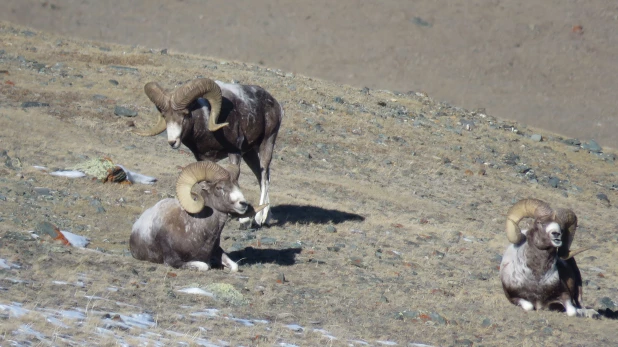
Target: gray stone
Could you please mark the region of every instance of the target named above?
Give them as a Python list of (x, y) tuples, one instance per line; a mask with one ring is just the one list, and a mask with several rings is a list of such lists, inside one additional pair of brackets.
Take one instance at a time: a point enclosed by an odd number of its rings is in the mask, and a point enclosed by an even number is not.
[(559, 186), (560, 181), (561, 180), (556, 177), (551, 177), (548, 179), (548, 183), (551, 187), (556, 188)]
[(138, 113), (137, 112), (127, 108), (120, 106), (115, 106), (114, 113), (114, 114), (118, 116), (133, 117), (137, 116)]
[(92, 98), (95, 100), (106, 100), (108, 97), (104, 95), (98, 94), (94, 94)]
[(596, 141), (592, 140), (591, 139), (588, 143), (584, 143), (581, 147), (593, 153), (598, 153), (602, 152), (602, 148)]
[(609, 207), (610, 205), (610, 201), (607, 195), (603, 193), (598, 193), (596, 196), (603, 204)]
[(337, 231), (336, 227), (332, 225), (327, 225), (325, 229), (326, 232), (332, 233), (336, 233)]
[(49, 188), (41, 187), (36, 187), (35, 186), (34, 191), (37, 195), (43, 196), (47, 196), (51, 195), (51, 192)]
[(613, 300), (611, 298), (607, 297), (603, 297), (598, 300), (601, 309), (613, 309), (617, 307), (617, 306)]
[(483, 318), (482, 324), (481, 322), (482, 327), (487, 327), (491, 326), (491, 320), (489, 318), (485, 318), (484, 320)]
[(136, 68), (129, 67), (114, 65), (110, 65), (109, 67), (117, 70), (133, 72), (137, 72), (139, 70)]
[(116, 86), (120, 84), (119, 83), (117, 80), (111, 79), (109, 81), (111, 84)]
[(343, 104), (344, 102), (344, 101), (341, 97), (337, 96), (338, 97), (334, 97), (333, 101), (337, 103)]
[(542, 139), (542, 135), (538, 134), (534, 134), (530, 136), (531, 140), (537, 142), (541, 142), (543, 138)]
[(277, 240), (275, 238), (267, 237), (263, 237), (260, 239), (260, 243), (263, 245), (272, 245), (276, 244)]
[(562, 142), (568, 145), (574, 146), (578, 146), (581, 145), (581, 141), (580, 141), (577, 139), (566, 139)]
[(49, 103), (26, 101), (28, 102), (23, 102), (21, 105), (22, 108), (41, 107), (48, 107), (50, 106)]

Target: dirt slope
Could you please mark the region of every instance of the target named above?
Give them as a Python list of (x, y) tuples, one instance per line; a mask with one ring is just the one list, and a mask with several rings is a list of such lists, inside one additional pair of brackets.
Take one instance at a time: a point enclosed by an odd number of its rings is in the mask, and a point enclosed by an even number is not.
[[(618, 180), (614, 152), (591, 153), (563, 137), (439, 102), (424, 94), (405, 95), (384, 90), (360, 89), (253, 65), (192, 55), (152, 53), (148, 47), (131, 47), (75, 40), (4, 23), (0, 25), (0, 150), (0, 286), (1, 344), (106, 345), (172, 345), (176, 342), (205, 346), (248, 345), (428, 345), (445, 346), (546, 345), (593, 346), (617, 344), (615, 311), (618, 304), (617, 227), (615, 220)], [(136, 261), (127, 252), (130, 229), (139, 214), (162, 198), (174, 195), (173, 185), (180, 167), (194, 161), (187, 149), (171, 150), (164, 137), (144, 138), (130, 134), (130, 121), (142, 128), (152, 123), (154, 108), (141, 90), (147, 81), (157, 81), (168, 89), (198, 76), (265, 86), (284, 106), (286, 113), (273, 164), (271, 199), (276, 222), (269, 228), (241, 231), (236, 220), (227, 223), (222, 246), (240, 263), (242, 272), (234, 274), (219, 270), (200, 273)], [(533, 196), (576, 211), (580, 221), (575, 247), (597, 246), (577, 257), (585, 280), (584, 304), (604, 313), (602, 320), (567, 319), (562, 312), (525, 312), (505, 300), (497, 274), (501, 255), (508, 243), (503, 232), (504, 214), (517, 199)], [(87, 178), (73, 179), (52, 176), (47, 173), (104, 155), (136, 172), (159, 178), (154, 186), (105, 184)], [(28, 230), (38, 230), (44, 221), (92, 240), (86, 249), (71, 248), (51, 242), (31, 240)], [(240, 184), (252, 202), (258, 198), (258, 185), (243, 165)], [(137, 118), (113, 115), (117, 105), (139, 112)], [(183, 293), (189, 288), (200, 289), (215, 296)], [(544, 141), (534, 141), (533, 134), (541, 134)]]
[(494, 0), (433, 0), (429, 1), (389, 0), (304, 1), (280, 0), (229, 1), (225, 0), (118, 0), (98, 1), (76, 0), (51, 1), (31, 0), (4, 0), (0, 5), (0, 19), (74, 37), (171, 50), (257, 63), (359, 87), (381, 88), (400, 91), (424, 91), (436, 98), (470, 109), (485, 108), (491, 116), (518, 121), (585, 140), (594, 139), (607, 146), (618, 149), (618, 125), (615, 99), (618, 47), (618, 9), (614, 1), (603, 0), (571, 1), (554, 0), (509, 2)]

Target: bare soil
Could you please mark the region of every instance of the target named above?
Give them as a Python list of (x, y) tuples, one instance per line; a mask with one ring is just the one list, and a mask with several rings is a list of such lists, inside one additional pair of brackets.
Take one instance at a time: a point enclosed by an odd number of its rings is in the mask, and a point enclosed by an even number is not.
[(510, 119), (584, 140), (595, 139), (604, 146), (618, 148), (618, 122), (615, 95), (618, 85), (618, 66), (615, 62), (618, 55), (618, 9), (614, 0), (569, 1), (557, 0), (508, 2), (496, 0), (433, 0), (427, 1), (391, 0), (298, 1), (294, 0), (263, 0), (241, 1), (213, 0), (114, 0), (102, 1), (80, 0), (3, 0), (0, 4), (0, 19), (60, 34), (88, 39), (205, 55), (223, 59), (259, 63), (266, 66), (355, 86), (402, 91), (422, 91), (437, 99), (470, 109), (485, 108), (488, 114), (503, 119)]
[[(3, 22), (0, 27), (0, 151), (0, 237), (1, 345), (175, 345), (333, 345), (410, 345), (414, 343), (441, 346), (604, 346), (617, 344), (615, 311), (618, 304), (617, 225), (615, 221), (618, 182), (615, 152), (594, 153), (564, 142), (569, 138), (434, 100), (425, 94), (351, 87), (256, 65), (186, 54), (153, 52), (148, 48), (77, 40)], [(172, 150), (163, 136), (144, 138), (130, 133), (131, 128), (152, 125), (155, 109), (143, 92), (143, 84), (155, 80), (169, 89), (199, 76), (266, 87), (283, 105), (286, 112), (273, 163), (271, 197), (274, 225), (256, 230), (238, 230), (238, 221), (230, 220), (224, 231), (222, 245), (240, 265), (240, 274), (217, 269), (203, 273), (137, 261), (130, 256), (127, 243), (132, 225), (139, 214), (162, 198), (172, 196), (179, 168), (195, 160), (186, 149)], [(581, 223), (573, 247), (597, 247), (577, 256), (584, 280), (584, 304), (603, 313), (601, 320), (569, 318), (562, 312), (525, 312), (505, 299), (497, 273), (501, 256), (508, 243), (504, 234), (504, 214), (515, 201), (529, 196), (575, 210)], [(85, 178), (71, 179), (48, 174), (103, 155), (137, 172), (159, 178), (155, 185), (119, 185)], [(37, 230), (41, 221), (92, 239), (87, 249), (72, 248), (43, 239), (32, 240), (29, 231)], [(240, 304), (224, 297), (182, 293), (183, 288), (211, 289), (213, 284), (228, 284), (245, 298)], [(243, 164), (240, 184), (251, 201), (257, 201), (259, 190), (255, 178)], [(115, 105), (138, 111), (134, 119), (114, 115)], [(542, 142), (531, 139), (531, 134), (543, 134)]]

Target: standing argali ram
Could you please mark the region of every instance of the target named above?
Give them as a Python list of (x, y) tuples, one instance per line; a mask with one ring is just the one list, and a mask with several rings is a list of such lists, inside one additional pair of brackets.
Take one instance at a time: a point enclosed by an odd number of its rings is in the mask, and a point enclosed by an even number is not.
[[(231, 164), (239, 166), (241, 156), (256, 176), (260, 185), (260, 205), (269, 204), (270, 165), (276, 139), (284, 113), (283, 109), (276, 99), (260, 86), (233, 84), (229, 84), (205, 78), (201, 78), (190, 81), (172, 92), (164, 91), (157, 82), (149, 82), (144, 87), (145, 93), (158, 109), (160, 113), (157, 124), (151, 129), (144, 131), (136, 131), (137, 135), (152, 136), (167, 130), (168, 142), (172, 148), (177, 149), (181, 143), (190, 149), (198, 161), (217, 161), (228, 156)], [(255, 216), (255, 223), (259, 225), (267, 224), (270, 218), (270, 207), (266, 208)], [(247, 223), (251, 220), (244, 219), (241, 223)]]
[[(536, 199), (525, 199), (518, 202), (510, 208), (507, 215), (506, 230), (508, 240), (512, 243), (505, 251), (500, 267), (500, 277), (505, 295), (511, 303), (521, 306), (526, 311), (551, 308), (554, 304), (562, 305), (568, 316), (581, 316), (594, 317), (598, 315), (595, 310), (582, 308), (582, 277), (573, 256), (587, 248), (576, 251), (569, 251), (574, 238), (577, 225), (577, 216), (569, 209), (558, 209), (554, 211), (547, 203)], [(520, 230), (519, 225), (522, 218), (533, 217), (534, 221), (529, 230)]]

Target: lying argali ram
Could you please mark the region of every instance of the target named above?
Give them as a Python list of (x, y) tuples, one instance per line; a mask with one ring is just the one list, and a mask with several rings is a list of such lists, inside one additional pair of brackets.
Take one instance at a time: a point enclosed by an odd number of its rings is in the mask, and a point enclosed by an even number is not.
[[(177, 149), (181, 143), (190, 149), (198, 161), (217, 161), (227, 156), (232, 164), (239, 166), (241, 155), (260, 183), (260, 204), (269, 204), (270, 165), (276, 139), (284, 113), (283, 109), (276, 99), (260, 86), (233, 84), (229, 84), (205, 78), (200, 78), (191, 81), (172, 92), (165, 91), (155, 82), (148, 82), (144, 88), (146, 94), (160, 112), (157, 124), (152, 129), (135, 132), (141, 136), (153, 136), (167, 130), (168, 141), (172, 148)], [(268, 206), (255, 217), (256, 224), (261, 225), (269, 223), (270, 211)]]
[[(135, 259), (159, 263), (163, 263), (176, 268), (195, 268), (201, 271), (209, 270), (211, 262), (228, 267), (233, 272), (238, 271), (238, 265), (230, 259), (220, 246), (220, 236), (229, 214), (241, 217), (251, 217), (264, 206), (255, 209), (247, 203), (237, 184), (238, 172), (236, 165), (226, 169), (210, 161), (204, 161), (191, 164), (184, 168), (177, 181), (176, 188), (177, 199), (170, 198), (164, 199), (145, 211), (134, 224), (130, 238), (130, 252)], [(198, 182), (200, 189), (198, 194), (191, 193), (192, 187)]]
[[(582, 307), (582, 277), (573, 256), (583, 250), (571, 252), (570, 248), (577, 226), (577, 218), (573, 211), (566, 209), (553, 210), (547, 203), (536, 199), (524, 199), (512, 206), (508, 212), (506, 224), (507, 239), (512, 243), (505, 251), (500, 267), (500, 277), (506, 297), (514, 304), (520, 306), (527, 311), (535, 309), (548, 309), (555, 304), (562, 304), (568, 316), (598, 316), (596, 311)], [(535, 218), (530, 230), (520, 230), (519, 224), (522, 219), (529, 217)]]

